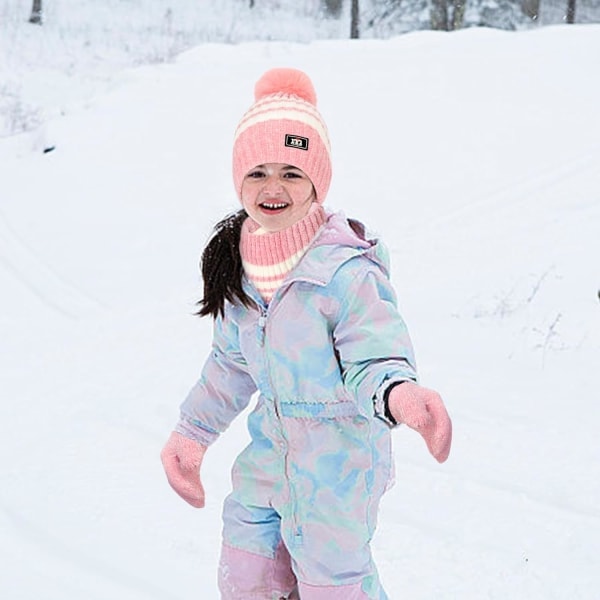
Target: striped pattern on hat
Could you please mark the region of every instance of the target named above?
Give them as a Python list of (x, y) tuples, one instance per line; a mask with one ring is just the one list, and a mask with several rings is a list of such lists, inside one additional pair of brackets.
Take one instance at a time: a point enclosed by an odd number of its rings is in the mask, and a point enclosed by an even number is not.
[(316, 106), (316, 94), (311, 81), (304, 72), (293, 69), (271, 69), (261, 77), (255, 87), (255, 102), (242, 118), (235, 132), (233, 151), (233, 177), (236, 191), (240, 198), (243, 178), (252, 168), (269, 163), (279, 163), (292, 165), (304, 171), (315, 187), (317, 201), (323, 203), (331, 182), (330, 144), (326, 126)]

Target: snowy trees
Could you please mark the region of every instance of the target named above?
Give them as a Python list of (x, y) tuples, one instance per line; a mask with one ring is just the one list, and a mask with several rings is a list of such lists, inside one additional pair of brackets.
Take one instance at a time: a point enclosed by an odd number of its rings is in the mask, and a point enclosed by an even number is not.
[[(574, 0), (306, 0), (302, 3), (295, 0), (205, 0), (202, 11), (185, 0), (169, 0), (166, 10), (151, 0), (105, 0), (104, 5), (116, 13), (137, 12), (136, 22), (155, 19), (149, 26), (156, 29), (161, 25), (155, 14), (169, 15), (167, 31), (180, 38), (196, 37), (204, 41), (240, 41), (250, 38), (250, 30), (255, 39), (277, 39), (302, 40), (343, 37), (381, 39), (411, 31), (427, 29), (449, 31), (469, 27), (491, 27), (508, 30), (514, 30), (559, 23), (591, 23), (600, 21), (600, 0), (586, 0), (578, 3)], [(60, 24), (53, 14), (64, 14), (59, 2), (49, 4), (41, 0), (25, 1), (25, 21), (40, 25), (46, 21), (48, 10), (52, 9), (52, 21)], [(98, 0), (78, 0), (78, 14), (87, 11)], [(258, 28), (251, 25), (246, 29), (245, 23), (261, 23)], [(13, 5), (24, 4), (19, 0), (9, 0)]]
[[(589, 23), (598, 22), (600, 18), (600, 0), (587, 0), (579, 5), (576, 16), (576, 0), (364, 0), (361, 2), (360, 29), (362, 37), (387, 37), (410, 31), (426, 29), (450, 31), (468, 27), (490, 27), (508, 30), (525, 29), (534, 26), (562, 23)], [(347, 7), (351, 0), (346, 0)]]

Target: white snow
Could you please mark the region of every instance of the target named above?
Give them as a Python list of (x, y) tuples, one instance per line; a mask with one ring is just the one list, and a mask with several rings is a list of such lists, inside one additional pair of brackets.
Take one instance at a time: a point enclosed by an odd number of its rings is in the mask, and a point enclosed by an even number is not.
[[(596, 600), (599, 596), (600, 514), (600, 300), (600, 25), (581, 25), (512, 33), (475, 28), (451, 34), (420, 32), (384, 41), (259, 42), (234, 45), (205, 44), (179, 55), (173, 63), (105, 73), (105, 84), (80, 102), (81, 78), (49, 69), (37, 100), (47, 99), (47, 121), (32, 133), (0, 139), (0, 452), (0, 597), (4, 600), (126, 600), (217, 599), (216, 576), (220, 534), (220, 504), (228, 492), (230, 463), (248, 439), (242, 415), (208, 453), (202, 473), (208, 496), (205, 510), (192, 510), (169, 489), (158, 456), (178, 414), (178, 406), (197, 377), (210, 343), (210, 322), (191, 316), (201, 293), (197, 261), (215, 220), (238, 207), (230, 177), (231, 141), (235, 125), (250, 103), (253, 84), (266, 68), (285, 65), (305, 69), (313, 79), (333, 142), (334, 180), (327, 205), (366, 222), (390, 247), (395, 287), (414, 340), (423, 384), (441, 391), (454, 422), (454, 446), (448, 463), (438, 466), (415, 433), (401, 428), (394, 435), (398, 483), (384, 499), (373, 549), (390, 599)], [(54, 83), (76, 100), (58, 111)]]

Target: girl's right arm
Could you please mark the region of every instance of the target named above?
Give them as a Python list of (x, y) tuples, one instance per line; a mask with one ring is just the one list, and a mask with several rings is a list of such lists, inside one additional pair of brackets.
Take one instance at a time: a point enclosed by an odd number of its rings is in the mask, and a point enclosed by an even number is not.
[(161, 459), (170, 485), (184, 500), (194, 507), (201, 508), (205, 502), (205, 495), (200, 476), (201, 465), (207, 448), (228, 427), (231, 422), (247, 405), (256, 388), (248, 372), (246, 362), (239, 349), (237, 328), (231, 320), (219, 318), (215, 319), (212, 351), (205, 363), (201, 378), (192, 389), (181, 407), (181, 415), (179, 421), (161, 453)]
[(201, 376), (182, 404), (180, 418), (175, 431), (206, 446), (211, 444), (225, 431), (236, 416), (246, 408), (252, 395), (256, 390), (256, 386), (248, 371), (247, 364), (239, 348), (239, 338), (237, 325), (227, 317), (228, 311), (226, 307), (225, 317), (219, 316), (214, 320), (213, 342), (211, 352), (204, 365)]

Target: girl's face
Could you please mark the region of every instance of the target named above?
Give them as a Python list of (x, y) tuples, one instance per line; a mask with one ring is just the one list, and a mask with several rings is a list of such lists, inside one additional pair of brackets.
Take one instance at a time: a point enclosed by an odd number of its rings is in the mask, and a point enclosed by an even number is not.
[(315, 192), (311, 181), (303, 171), (293, 166), (279, 163), (267, 163), (256, 167), (248, 172), (242, 181), (241, 200), (244, 208), (250, 217), (268, 232), (275, 232), (287, 228), (305, 217), (308, 213), (312, 202), (316, 200)]

